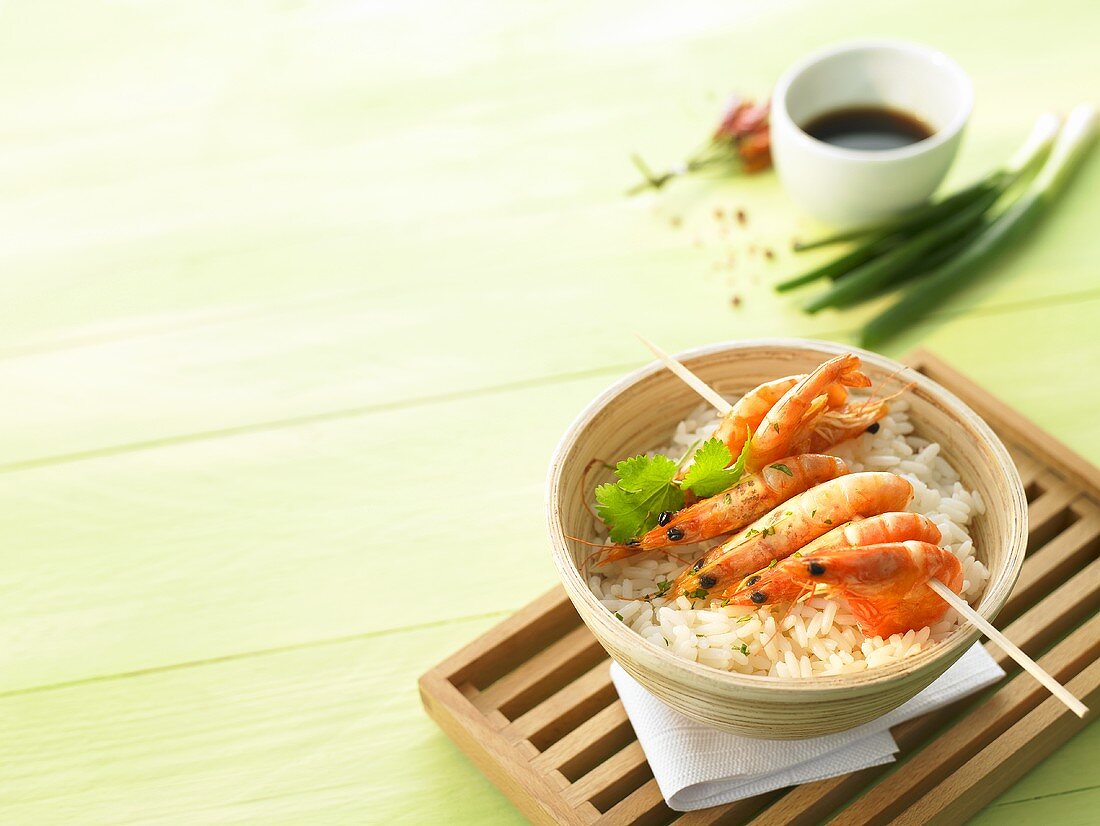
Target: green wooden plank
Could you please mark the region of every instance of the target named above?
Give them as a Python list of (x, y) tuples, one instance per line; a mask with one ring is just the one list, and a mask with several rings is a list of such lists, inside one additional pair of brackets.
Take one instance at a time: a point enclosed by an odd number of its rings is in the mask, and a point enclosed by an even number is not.
[[(581, 404), (609, 382), (603, 377), (311, 425), (195, 442), (0, 475), (2, 558), (8, 587), (3, 606), (4, 662), (0, 686), (10, 689), (193, 660), (499, 610), (515, 610), (543, 591), (554, 578), (543, 528), (542, 486), (551, 449)], [(423, 609), (413, 616), (406, 611), (410, 599), (422, 599)]]
[(446, 629), (393, 634), (265, 656), (257, 656), (0, 698), (0, 716), (7, 734), (0, 745), (0, 805), (9, 823), (346, 823), (439, 822), (460, 812), (471, 822), (521, 822), (517, 814), (421, 711), (414, 679), (463, 640), (476, 636), (498, 619), (451, 623)]

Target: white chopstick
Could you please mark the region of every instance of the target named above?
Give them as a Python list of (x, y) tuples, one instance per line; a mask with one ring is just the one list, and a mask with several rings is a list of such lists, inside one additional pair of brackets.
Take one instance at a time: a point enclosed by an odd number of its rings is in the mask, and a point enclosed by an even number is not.
[(728, 402), (717, 392), (682, 364), (670, 356), (656, 345), (646, 339), (639, 334), (635, 334), (640, 341), (663, 363), (665, 367), (675, 374), (717, 410), (723, 416), (732, 411), (732, 405)]

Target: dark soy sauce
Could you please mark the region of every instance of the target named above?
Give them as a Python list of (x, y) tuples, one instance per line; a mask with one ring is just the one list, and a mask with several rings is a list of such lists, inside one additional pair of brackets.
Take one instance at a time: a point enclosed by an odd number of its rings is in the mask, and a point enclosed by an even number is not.
[(899, 110), (878, 106), (868, 106), (837, 109), (818, 115), (801, 128), (816, 139), (832, 145), (848, 149), (880, 151), (899, 148), (911, 145), (932, 136), (934, 130), (916, 116)]

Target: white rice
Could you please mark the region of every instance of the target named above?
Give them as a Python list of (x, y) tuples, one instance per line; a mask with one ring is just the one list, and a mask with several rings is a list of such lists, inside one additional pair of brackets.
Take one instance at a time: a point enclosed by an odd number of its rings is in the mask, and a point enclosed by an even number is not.
[[(683, 563), (652, 552), (590, 570), (589, 586), (606, 607), (649, 642), (687, 659), (732, 672), (787, 678), (850, 673), (887, 665), (911, 657), (945, 639), (960, 622), (952, 609), (936, 625), (884, 638), (865, 638), (842, 600), (818, 595), (794, 605), (765, 606), (751, 611), (745, 607), (695, 604), (683, 596), (671, 601), (657, 595), (647, 602), (633, 598), (658, 594), (658, 583), (672, 581), (683, 568)], [(905, 399), (892, 401), (890, 413), (880, 421), (879, 431), (839, 444), (829, 452), (846, 460), (852, 472), (887, 469), (911, 481), (915, 493), (907, 509), (927, 516), (941, 529), (941, 546), (953, 552), (961, 561), (964, 577), (962, 595), (973, 605), (985, 588), (989, 572), (979, 559), (968, 529), (972, 515), (984, 513), (985, 506), (977, 493), (964, 488), (955, 469), (940, 455), (940, 446), (916, 435), (908, 416)], [(707, 408), (701, 407), (676, 427), (671, 444), (657, 452), (677, 457), (713, 432), (718, 420)], [(677, 550), (678, 556), (694, 558), (714, 542)], [(598, 536), (606, 536), (606, 528), (597, 520), (595, 526)]]

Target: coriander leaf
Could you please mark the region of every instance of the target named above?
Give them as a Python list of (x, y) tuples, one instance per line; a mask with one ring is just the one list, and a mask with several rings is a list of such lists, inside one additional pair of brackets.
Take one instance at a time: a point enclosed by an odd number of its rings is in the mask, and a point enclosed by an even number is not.
[(717, 438), (713, 438), (705, 442), (696, 453), (689, 469), (682, 482), (684, 488), (688, 488), (700, 498), (712, 496), (736, 484), (744, 474), (751, 440), (747, 429), (745, 442), (736, 463), (727, 445)]
[(781, 463), (777, 463), (769, 466), (773, 469), (775, 469), (789, 476), (793, 477), (793, 473), (790, 468), (786, 465)]
[(659, 514), (663, 511), (675, 512), (683, 507), (683, 494), (674, 482), (678, 465), (667, 456), (657, 455), (652, 457), (641, 455), (619, 462), (616, 466), (617, 482), (603, 484), (596, 488), (597, 513), (610, 529), (610, 537), (615, 543), (627, 542), (640, 536), (656, 525)]
[(675, 478), (676, 468), (676, 463), (668, 457), (658, 454), (653, 456), (640, 455), (618, 462), (615, 469), (621, 487), (626, 490), (636, 491), (643, 487), (656, 483), (663, 484), (669, 483)]
[(700, 498), (709, 497), (731, 486), (738, 480), (739, 476), (733, 469), (727, 469), (734, 460), (727, 445), (717, 438), (706, 440), (695, 454), (691, 465), (683, 479), (683, 487), (690, 489)]

